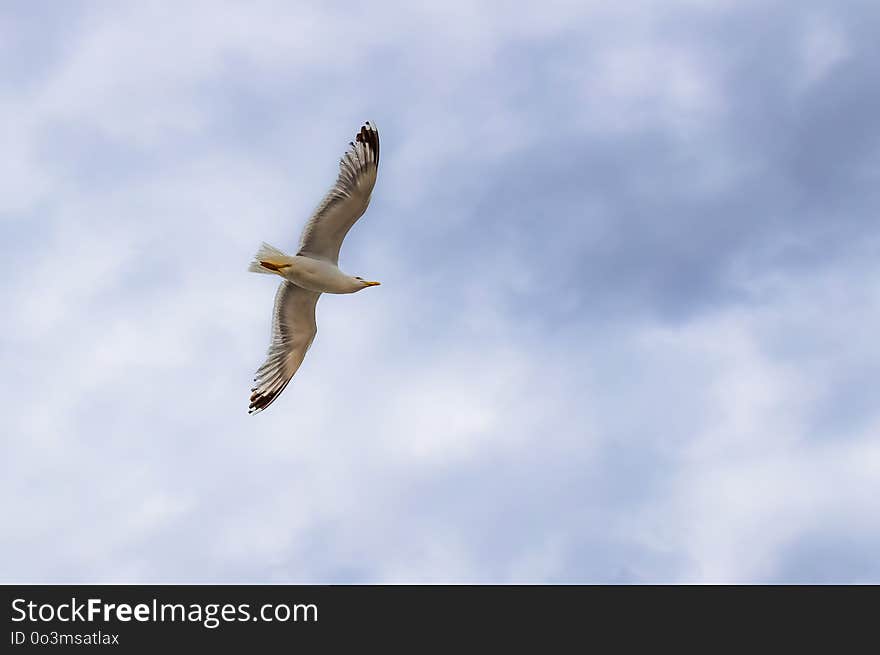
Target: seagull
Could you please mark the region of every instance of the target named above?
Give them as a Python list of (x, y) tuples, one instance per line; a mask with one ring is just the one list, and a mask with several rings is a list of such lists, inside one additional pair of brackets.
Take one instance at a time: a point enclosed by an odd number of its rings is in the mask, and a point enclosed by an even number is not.
[(279, 276), (283, 278), (275, 297), (272, 324), (272, 337), (265, 362), (256, 372), (249, 405), (249, 414), (258, 413), (270, 405), (286, 387), (299, 368), (317, 333), (315, 313), (317, 301), (322, 293), (351, 294), (381, 283), (345, 274), (338, 266), (339, 251), (346, 234), (367, 209), (377, 177), (379, 156), (379, 140), (377, 128), (368, 121), (361, 128), (340, 161), (338, 179), (304, 226), (297, 255), (290, 256), (266, 243), (261, 245), (249, 267), (248, 271)]

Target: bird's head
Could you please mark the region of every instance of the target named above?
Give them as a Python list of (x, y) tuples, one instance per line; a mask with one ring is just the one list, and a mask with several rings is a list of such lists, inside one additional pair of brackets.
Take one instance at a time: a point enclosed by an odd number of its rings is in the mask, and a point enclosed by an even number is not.
[(360, 277), (354, 277), (354, 279), (360, 286), (358, 290), (373, 286), (377, 286), (381, 283), (377, 281), (367, 281)]

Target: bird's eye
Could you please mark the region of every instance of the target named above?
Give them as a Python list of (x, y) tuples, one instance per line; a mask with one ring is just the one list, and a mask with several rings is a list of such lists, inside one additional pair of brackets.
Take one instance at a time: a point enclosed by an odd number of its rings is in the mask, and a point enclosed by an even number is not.
[(355, 276), (357, 277), (354, 279), (360, 280), (364, 279), (360, 277)]

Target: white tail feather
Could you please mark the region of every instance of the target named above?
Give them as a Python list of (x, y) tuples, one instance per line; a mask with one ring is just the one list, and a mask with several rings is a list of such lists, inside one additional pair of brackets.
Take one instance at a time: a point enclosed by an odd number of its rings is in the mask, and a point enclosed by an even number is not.
[(293, 259), (283, 252), (267, 243), (263, 242), (249, 265), (248, 270), (252, 272), (267, 274), (280, 274), (277, 268), (263, 266), (267, 262), (279, 266), (283, 266)]

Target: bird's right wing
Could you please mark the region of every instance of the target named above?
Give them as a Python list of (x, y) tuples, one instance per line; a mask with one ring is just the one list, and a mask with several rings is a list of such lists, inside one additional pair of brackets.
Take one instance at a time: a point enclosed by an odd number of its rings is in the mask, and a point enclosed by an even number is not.
[(255, 382), (250, 399), (249, 413), (257, 413), (269, 406), (285, 388), (300, 366), (317, 332), (315, 316), (316, 305), (320, 293), (310, 291), (297, 286), (285, 280), (280, 286), (276, 294), (272, 325), (272, 339), (265, 362), (256, 373)]
[(379, 155), (379, 142), (378, 131), (370, 122), (366, 122), (340, 161), (340, 170), (336, 183), (327, 194), (304, 228), (301, 239), (299, 254), (327, 260), (337, 265), (342, 242), (350, 229), (367, 208), (377, 178)]

